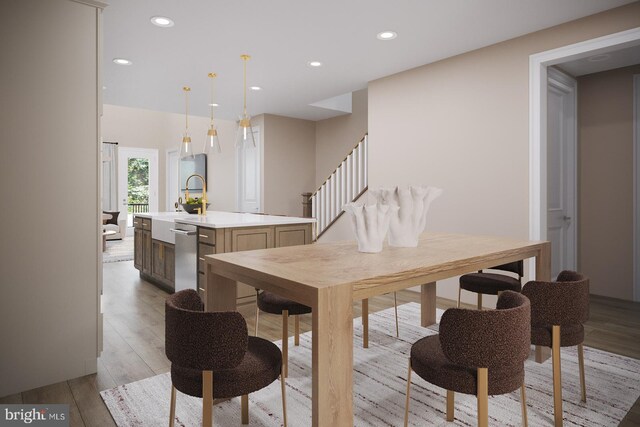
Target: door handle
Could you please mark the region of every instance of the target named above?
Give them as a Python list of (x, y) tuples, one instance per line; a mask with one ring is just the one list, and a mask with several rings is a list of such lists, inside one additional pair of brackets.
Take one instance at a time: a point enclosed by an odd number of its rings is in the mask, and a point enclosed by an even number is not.
[(195, 235), (196, 233), (196, 231), (190, 231), (175, 229), (170, 229), (170, 231), (176, 234), (184, 235), (188, 236)]
[(563, 216), (563, 220), (566, 221), (570, 221), (571, 219), (571, 217), (569, 216), (565, 216), (567, 215)]

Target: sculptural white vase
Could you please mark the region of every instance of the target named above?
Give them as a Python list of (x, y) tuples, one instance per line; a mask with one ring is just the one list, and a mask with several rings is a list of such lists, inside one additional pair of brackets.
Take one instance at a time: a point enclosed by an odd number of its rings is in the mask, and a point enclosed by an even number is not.
[(388, 204), (399, 207), (391, 213), (389, 228), (389, 245), (399, 247), (417, 247), (420, 234), (424, 231), (426, 224), (426, 218), (431, 202), (441, 195), (443, 190), (438, 188), (422, 185), (418, 186), (387, 188), (369, 191), (370, 203)]
[(391, 206), (386, 204), (376, 203), (370, 203), (366, 204), (358, 203), (349, 203), (343, 206), (343, 210), (349, 214), (360, 252), (373, 253), (381, 252), (386, 235), (389, 228), (390, 219), (393, 212), (397, 211), (397, 206)]

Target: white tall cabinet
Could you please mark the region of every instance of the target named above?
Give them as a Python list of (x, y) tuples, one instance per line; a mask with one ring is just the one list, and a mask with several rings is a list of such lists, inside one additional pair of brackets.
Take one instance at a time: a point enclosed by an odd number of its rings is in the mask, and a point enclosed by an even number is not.
[(1, 235), (0, 250), (0, 397), (96, 372), (101, 340), (100, 292), (102, 279), (100, 221), (99, 117), (101, 113), (101, 17), (104, 4), (93, 0), (1, 0), (0, 5), (0, 191), (4, 205), (0, 212)]

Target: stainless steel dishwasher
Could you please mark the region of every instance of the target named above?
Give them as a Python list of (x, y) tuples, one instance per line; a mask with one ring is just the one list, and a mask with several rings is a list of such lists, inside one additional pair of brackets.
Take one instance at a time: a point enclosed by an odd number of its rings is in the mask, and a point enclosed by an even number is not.
[(175, 235), (175, 292), (186, 289), (193, 289), (197, 291), (197, 226), (176, 223), (171, 230)]

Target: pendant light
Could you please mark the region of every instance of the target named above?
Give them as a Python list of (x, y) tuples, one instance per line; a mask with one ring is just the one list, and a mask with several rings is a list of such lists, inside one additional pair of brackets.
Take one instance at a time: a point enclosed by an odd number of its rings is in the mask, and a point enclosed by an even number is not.
[(180, 158), (193, 158), (194, 154), (190, 136), (188, 128), (188, 114), (189, 108), (188, 95), (190, 91), (190, 87), (184, 86), (183, 90), (185, 94), (185, 129), (182, 140), (180, 152)]
[(243, 113), (239, 120), (239, 124), (236, 137), (236, 144), (238, 145), (245, 144), (250, 137), (253, 147), (256, 147), (253, 131), (250, 120), (250, 116), (247, 115), (246, 96), (246, 91), (247, 87), (246, 80), (246, 62), (250, 59), (249, 55), (244, 54), (240, 56), (243, 61), (244, 69), (243, 92), (244, 96), (243, 101), (244, 102), (243, 109)]
[(217, 129), (215, 128), (214, 121), (214, 82), (217, 75), (216, 73), (209, 73), (208, 76), (211, 80), (211, 104), (210, 127), (207, 132), (207, 139), (206, 137), (203, 153), (207, 154), (214, 151), (221, 154), (221, 147), (219, 142)]

